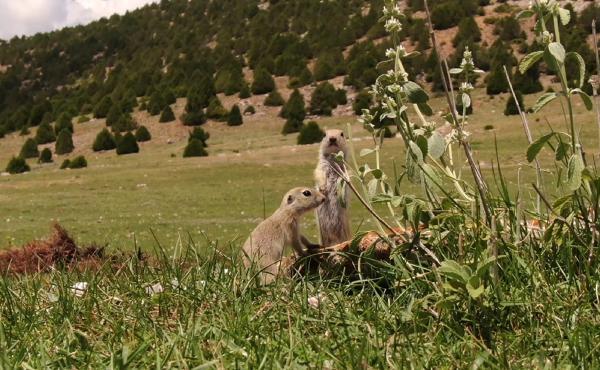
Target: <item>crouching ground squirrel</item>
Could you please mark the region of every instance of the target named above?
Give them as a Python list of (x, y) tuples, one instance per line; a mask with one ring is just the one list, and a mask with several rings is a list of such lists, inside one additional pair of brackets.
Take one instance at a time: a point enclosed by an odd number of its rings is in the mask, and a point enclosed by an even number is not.
[[(335, 157), (340, 151), (344, 154), (344, 158), (347, 158), (347, 150), (346, 139), (342, 130), (328, 130), (320, 145), (319, 158), (317, 167), (315, 173), (316, 186), (326, 197), (325, 203), (317, 209), (317, 221), (320, 233), (321, 241), (321, 246), (326, 247), (350, 240), (351, 234), (348, 213), (348, 192), (346, 188), (343, 194), (338, 195), (338, 189), (337, 184), (340, 179), (340, 172), (345, 173), (345, 164), (336, 162)], [(340, 195), (344, 201), (342, 205), (338, 198)]]
[(320, 246), (310, 243), (300, 232), (299, 220), (303, 214), (318, 207), (325, 201), (325, 197), (319, 190), (308, 188), (294, 188), (285, 195), (278, 210), (272, 215), (257, 226), (243, 245), (244, 263), (246, 268), (250, 268), (253, 264), (261, 270), (260, 278), (263, 284), (267, 284), (271, 282), (277, 277), (285, 246), (290, 244), (298, 255), (305, 255), (308, 249), (316, 249)]

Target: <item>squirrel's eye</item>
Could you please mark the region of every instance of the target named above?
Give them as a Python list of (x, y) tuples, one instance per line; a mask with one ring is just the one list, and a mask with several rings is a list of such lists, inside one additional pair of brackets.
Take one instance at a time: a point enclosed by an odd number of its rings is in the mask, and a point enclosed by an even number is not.
[(303, 193), (303, 195), (307, 197), (311, 196), (312, 193), (308, 190), (305, 190)]

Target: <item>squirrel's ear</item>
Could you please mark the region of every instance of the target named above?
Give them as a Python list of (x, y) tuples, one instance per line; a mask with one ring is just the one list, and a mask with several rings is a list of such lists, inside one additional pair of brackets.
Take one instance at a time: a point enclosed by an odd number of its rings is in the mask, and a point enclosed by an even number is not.
[(293, 196), (291, 195), (289, 195), (287, 199), (287, 204), (291, 204), (293, 201)]

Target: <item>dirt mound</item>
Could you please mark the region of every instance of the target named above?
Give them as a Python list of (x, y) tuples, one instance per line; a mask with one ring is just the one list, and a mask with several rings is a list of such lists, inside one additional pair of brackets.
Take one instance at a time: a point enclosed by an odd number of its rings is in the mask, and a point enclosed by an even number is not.
[(7, 274), (29, 274), (49, 271), (55, 268), (78, 269), (98, 268), (106, 259), (103, 247), (91, 246), (83, 248), (78, 247), (74, 241), (69, 235), (65, 229), (58, 224), (54, 224), (52, 234), (47, 240), (31, 242), (22, 247), (8, 250), (0, 252), (0, 273)]

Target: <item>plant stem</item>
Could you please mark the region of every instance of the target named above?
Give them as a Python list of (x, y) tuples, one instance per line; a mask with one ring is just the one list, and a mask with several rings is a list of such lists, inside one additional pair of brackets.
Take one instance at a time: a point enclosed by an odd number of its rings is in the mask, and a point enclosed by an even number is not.
[[(598, 83), (600, 83), (600, 57), (598, 47), (598, 40), (596, 30), (596, 20), (592, 20), (592, 28), (594, 49), (596, 62), (596, 77), (595, 75), (596, 80), (592, 82), (594, 101), (595, 101), (596, 119), (598, 128), (599, 142), (599, 150), (600, 148), (600, 97), (598, 94)], [(594, 78), (594, 76), (591, 77)]]

